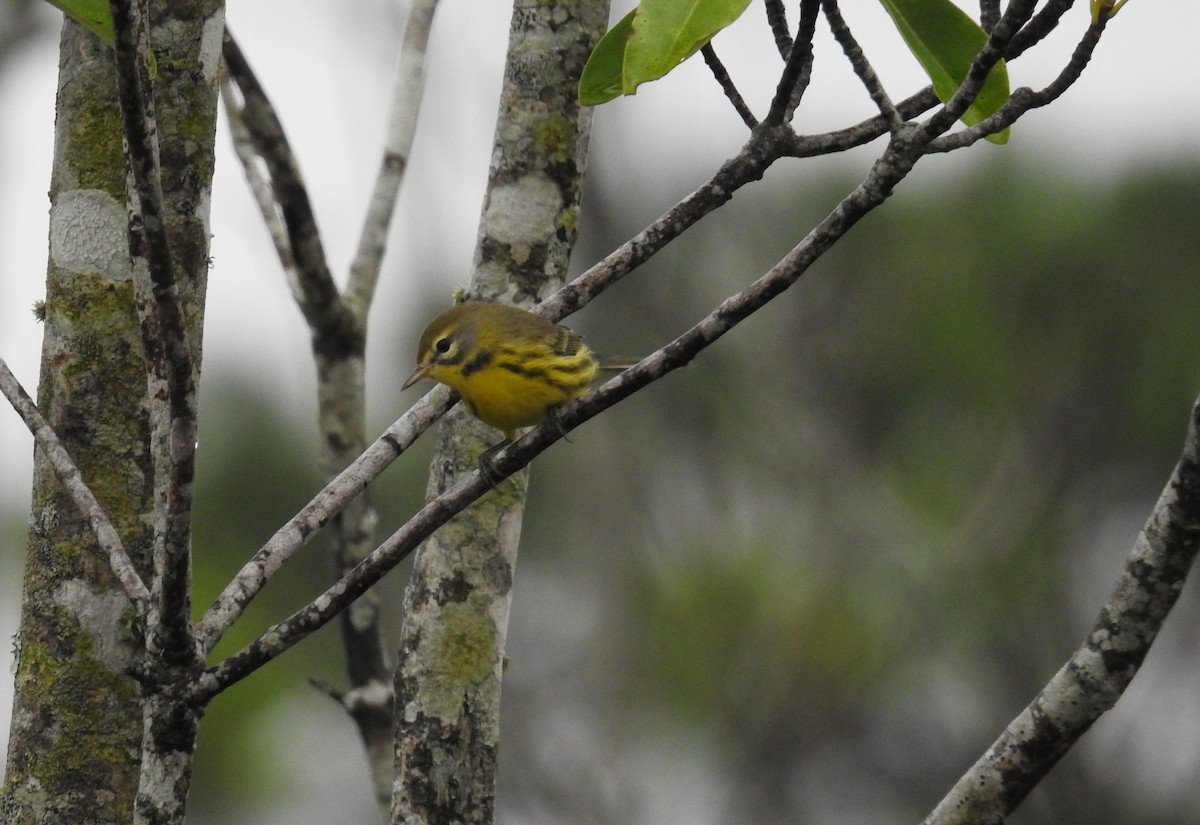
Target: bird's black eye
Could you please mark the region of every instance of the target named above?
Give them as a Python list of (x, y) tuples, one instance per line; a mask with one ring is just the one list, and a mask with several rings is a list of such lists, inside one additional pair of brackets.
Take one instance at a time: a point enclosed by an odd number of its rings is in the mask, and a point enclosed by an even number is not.
[(434, 346), (435, 351), (439, 354), (445, 354), (450, 351), (452, 344), (450, 337), (443, 337), (436, 342)]

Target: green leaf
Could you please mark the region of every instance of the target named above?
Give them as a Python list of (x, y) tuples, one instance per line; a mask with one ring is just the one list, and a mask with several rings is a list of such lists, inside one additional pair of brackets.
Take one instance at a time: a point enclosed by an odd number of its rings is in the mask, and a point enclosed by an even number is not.
[(749, 5), (749, 0), (642, 0), (641, 4), (610, 29), (601, 39), (584, 69), (580, 83), (580, 101), (586, 105), (597, 105), (623, 94), (634, 94), (641, 84), (661, 78), (705, 45), (715, 34), (735, 21)]
[(626, 45), (637, 9), (633, 9), (604, 34), (586, 63), (579, 82), (579, 100), (582, 105), (593, 106), (607, 102), (622, 94), (622, 74)]
[[(115, 47), (115, 34), (111, 11), (108, 0), (46, 0), (52, 5), (61, 10), (66, 16), (97, 36), (110, 47)], [(157, 65), (155, 53), (151, 50), (148, 54), (148, 68), (151, 79), (157, 79)]]
[(624, 94), (633, 94), (640, 84), (661, 78), (705, 45), (718, 32), (736, 21), (749, 4), (749, 0), (642, 0), (635, 16), (625, 52), (622, 81)]
[[(950, 0), (879, 0), (890, 15), (907, 44), (930, 78), (935, 92), (940, 100), (947, 102), (965, 78), (975, 57), (987, 42), (988, 36), (976, 22)], [(960, 119), (970, 127), (997, 111), (1010, 98), (1007, 71), (1003, 61), (999, 61), (992, 69), (977, 97)], [(1010, 128), (987, 137), (990, 142), (1002, 144), (1009, 140)]]
[(59, 9), (68, 17), (96, 35), (111, 47), (115, 45), (115, 37), (111, 11), (108, 0), (46, 0), (52, 5)]

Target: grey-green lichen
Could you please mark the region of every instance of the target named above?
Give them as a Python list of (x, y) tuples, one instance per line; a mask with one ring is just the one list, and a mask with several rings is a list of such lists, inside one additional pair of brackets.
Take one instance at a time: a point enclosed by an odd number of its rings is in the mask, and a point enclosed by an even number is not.
[[(456, 718), (462, 706), (461, 694), (472, 690), (495, 672), (497, 663), (497, 632), (489, 613), (489, 601), (485, 597), (473, 594), (466, 602), (447, 604), (442, 609), (440, 620), (423, 639), (420, 650), (430, 675), (426, 709), (445, 719)], [(447, 698), (452, 702), (448, 707), (444, 703)]]
[(553, 162), (564, 162), (571, 159), (577, 150), (577, 130), (573, 122), (563, 115), (551, 115), (533, 125), (531, 132), (536, 146), (541, 155)]

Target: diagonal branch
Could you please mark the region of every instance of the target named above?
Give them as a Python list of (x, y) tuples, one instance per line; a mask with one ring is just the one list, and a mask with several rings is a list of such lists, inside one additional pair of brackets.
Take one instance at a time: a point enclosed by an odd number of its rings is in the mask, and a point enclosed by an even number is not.
[[(245, 102), (241, 97), (238, 87), (225, 72), (221, 75), (221, 97), (226, 113), (235, 154), (241, 164), (254, 199), (294, 295), (299, 295), (299, 279), (289, 237), (269, 180), (263, 173), (253, 138), (245, 121)], [(232, 39), (232, 33), (226, 27), (226, 35)]]
[(785, 7), (782, 0), (765, 0), (764, 5), (768, 22), (781, 58), (786, 61), (792, 49), (793, 41), (788, 27)]
[(904, 120), (886, 92), (880, 79), (857, 42), (841, 14), (836, 0), (822, 0), (822, 7), (833, 34), (849, 60), (854, 71), (867, 90), (871, 98), (892, 129), (898, 127)]
[(1011, 61), (1033, 46), (1040, 42), (1056, 28), (1061, 18), (1074, 4), (1074, 0), (1048, 0), (1045, 6), (1032, 17), (1013, 38), (1005, 60)]
[(982, 88), (991, 70), (1004, 56), (1011, 40), (1030, 17), (1037, 4), (1036, 0), (1012, 0), (1005, 12), (992, 30), (986, 43), (974, 59), (966, 77), (946, 104), (928, 120), (924, 126), (926, 133), (931, 139), (942, 134), (952, 127), (967, 110)]
[(801, 0), (801, 14), (797, 35), (792, 44), (765, 122), (774, 126), (789, 122), (809, 83), (813, 59), (812, 46), (820, 0)]
[[(347, 467), (254, 554), (212, 604), (196, 627), (202, 649), (209, 652), (273, 575), (318, 530), (325, 525), (397, 458), (415, 439), (458, 400), (438, 386), (387, 429), (354, 463)], [(753, 138), (747, 149), (726, 164), (706, 183), (605, 258), (535, 308), (556, 321), (585, 306), (595, 296), (625, 276), (724, 203), (746, 184), (759, 179), (770, 163), (779, 156), (782, 134), (778, 132)]]
[(1008, 101), (997, 112), (973, 126), (955, 133), (941, 136), (930, 142), (927, 152), (949, 152), (972, 144), (1013, 124), (1028, 111), (1048, 105), (1059, 97), (1077, 81), (1088, 64), (1104, 30), (1106, 20), (1101, 20), (1100, 24), (1089, 27), (1074, 51), (1071, 58), (1058, 77), (1038, 93), (1025, 88), (1015, 90)]
[(210, 652), (221, 638), (270, 579), (314, 534), (326, 525), (373, 481), (429, 427), (458, 400), (440, 385), (430, 392), (387, 429), (359, 458), (326, 484), (318, 494), (272, 536), (243, 566), (197, 623), (197, 636), (203, 652)]
[(761, 178), (769, 166), (783, 154), (791, 130), (785, 127), (772, 130), (761, 124), (741, 152), (723, 165), (714, 176), (633, 237), (533, 309), (548, 318), (557, 321), (584, 307), (590, 300), (627, 275), (706, 216), (728, 201), (745, 185)]
[(327, 263), (314, 214), (300, 170), (280, 122), (267, 96), (236, 41), (227, 30), (223, 44), (223, 57), (230, 76), (243, 97), (243, 121), (259, 155), (267, 166), (274, 195), (284, 219), (297, 278), (292, 287), (298, 304), (313, 334), (314, 348), (333, 357), (361, 348), (361, 321), (350, 312), (342, 300)]
[(747, 126), (752, 129), (758, 125), (758, 121), (735, 86), (728, 72), (716, 53), (711, 41), (703, 46), (701, 51), (704, 59), (714, 77), (737, 112)]
[(0, 358), (0, 391), (8, 400), (34, 436), (37, 444), (46, 456), (62, 484), (90, 525), (100, 547), (107, 554), (110, 565), (133, 605), (139, 619), (144, 625), (148, 617), (151, 604), (151, 596), (123, 545), (119, 535), (54, 431), (4, 361)]

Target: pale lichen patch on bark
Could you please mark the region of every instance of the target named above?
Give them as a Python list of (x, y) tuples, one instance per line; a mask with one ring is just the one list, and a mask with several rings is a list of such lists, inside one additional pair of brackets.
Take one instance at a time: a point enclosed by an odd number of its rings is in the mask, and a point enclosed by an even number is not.
[(80, 629), (86, 634), (91, 643), (90, 655), (98, 662), (110, 671), (118, 674), (126, 672), (132, 664), (131, 648), (112, 636), (112, 628), (124, 625), (127, 612), (131, 606), (127, 596), (116, 590), (100, 592), (91, 589), (80, 579), (61, 581), (55, 592), (54, 601), (72, 614)]
[(66, 190), (57, 197), (51, 207), (49, 239), (51, 262), (67, 272), (99, 272), (116, 282), (130, 280), (131, 274), (128, 248), (125, 237), (127, 219), (124, 204), (119, 203), (106, 192), (95, 189)]

